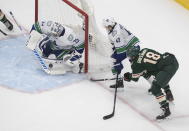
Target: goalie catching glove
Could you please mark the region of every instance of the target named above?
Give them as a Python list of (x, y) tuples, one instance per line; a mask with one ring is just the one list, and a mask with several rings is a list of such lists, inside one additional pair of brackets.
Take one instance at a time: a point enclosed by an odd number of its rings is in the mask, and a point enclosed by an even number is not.
[(132, 73), (128, 72), (124, 74), (124, 80), (130, 82), (132, 78)]

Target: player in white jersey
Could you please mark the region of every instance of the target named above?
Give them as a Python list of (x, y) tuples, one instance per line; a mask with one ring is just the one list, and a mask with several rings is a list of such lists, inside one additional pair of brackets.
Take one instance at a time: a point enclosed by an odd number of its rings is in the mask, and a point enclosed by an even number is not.
[[(81, 29), (80, 34), (76, 34), (72, 29), (65, 25), (62, 25), (59, 23), (51, 21), (43, 21), (39, 22), (36, 22), (32, 27), (30, 35), (30, 39), (28, 41), (27, 47), (33, 50), (36, 49), (48, 65), (51, 71), (49, 74), (63, 74), (67, 72), (68, 71), (72, 71), (76, 73), (77, 73), (81, 72), (81, 68), (83, 68), (83, 63), (80, 62), (81, 57), (84, 50), (84, 32), (81, 27)], [(52, 70), (59, 70), (56, 73)], [(57, 69), (57, 68), (61, 68), (62, 69)]]
[[(103, 20), (103, 24), (106, 29), (108, 33), (108, 37), (110, 41), (113, 46), (113, 53), (111, 57), (114, 59), (115, 59), (114, 65), (112, 68), (112, 72), (113, 74), (117, 74), (118, 72), (119, 76), (118, 82), (117, 84), (118, 88), (122, 88), (124, 87), (123, 82), (123, 80), (121, 76), (121, 72), (123, 68), (122, 62), (126, 57), (127, 59), (127, 50), (132, 47), (135, 46), (139, 48), (140, 48), (139, 43), (139, 39), (135, 36), (123, 26), (115, 21), (113, 18), (107, 18)], [(110, 88), (115, 88), (116, 84), (112, 85), (111, 84)]]

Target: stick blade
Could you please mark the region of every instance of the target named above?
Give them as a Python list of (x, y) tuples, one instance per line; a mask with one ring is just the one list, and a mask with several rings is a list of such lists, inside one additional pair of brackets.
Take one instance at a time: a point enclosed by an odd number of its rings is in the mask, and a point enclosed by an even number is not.
[(100, 79), (90, 78), (90, 81), (102, 81), (115, 80), (117, 78), (104, 78)]
[(97, 81), (105, 81), (105, 79), (98, 79), (90, 78), (90, 81), (96, 82)]
[(107, 115), (103, 117), (103, 120), (106, 120), (112, 118), (114, 115), (114, 113)]
[(97, 81), (95, 79), (91, 78), (90, 77), (90, 81)]

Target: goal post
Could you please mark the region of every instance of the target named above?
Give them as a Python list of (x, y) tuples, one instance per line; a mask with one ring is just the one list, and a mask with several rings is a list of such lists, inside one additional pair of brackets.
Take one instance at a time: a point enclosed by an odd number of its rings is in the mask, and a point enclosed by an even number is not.
[(89, 40), (88, 42), (89, 30), (89, 21), (88, 14), (86, 13), (75, 5), (68, 0), (61, 0), (64, 1), (66, 3), (81, 14), (85, 17), (85, 22), (84, 20), (85, 26), (85, 55), (84, 62), (85, 60), (84, 65), (85, 65), (84, 68), (85, 73), (89, 72), (88, 71), (88, 63), (87, 65), (88, 61), (88, 44)]
[[(72, 8), (79, 12), (80, 14), (84, 16), (85, 20), (84, 19), (85, 25), (85, 53), (84, 62), (85, 60), (84, 69), (85, 73), (89, 72), (88, 71), (88, 63), (87, 65), (88, 61), (88, 42), (89, 28), (88, 30), (89, 25), (88, 22), (89, 24), (88, 20), (89, 22), (88, 14), (86, 13), (81, 9), (72, 3), (68, 0), (62, 0), (62, 2), (64, 2)], [(35, 0), (35, 21), (36, 23), (39, 19), (38, 20), (39, 15), (38, 15), (39, 13), (38, 8), (39, 8), (38, 4), (39, 6), (39, 0)]]
[(99, 30), (96, 22), (94, 14), (94, 10), (92, 6), (88, 0), (35, 0), (35, 22), (43, 20), (50, 20), (61, 23), (61, 24), (66, 25), (72, 28), (76, 33), (76, 34), (79, 32), (78, 27), (82, 30), (83, 24), (84, 22), (85, 26), (85, 29), (84, 34), (85, 44), (83, 56), (84, 67), (85, 73), (94, 73), (99, 72), (110, 71), (112, 66), (112, 60), (110, 56), (111, 56), (112, 52), (112, 46), (109, 41), (108, 38), (103, 35), (102, 34)]

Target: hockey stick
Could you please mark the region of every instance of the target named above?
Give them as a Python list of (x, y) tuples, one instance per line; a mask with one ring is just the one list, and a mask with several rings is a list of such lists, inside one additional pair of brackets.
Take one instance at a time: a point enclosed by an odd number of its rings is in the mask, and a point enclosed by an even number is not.
[(114, 98), (114, 102), (113, 109), (112, 113), (103, 117), (104, 121), (105, 120), (112, 118), (114, 116), (115, 112), (116, 101), (117, 95), (117, 88), (118, 84), (117, 86), (118, 82), (118, 74), (117, 72), (116, 83), (115, 91)]
[(12, 12), (11, 11), (9, 12), (14, 21), (18, 27), (21, 31), (22, 33), (23, 30), (21, 26), (19, 25)]
[(46, 73), (50, 74), (50, 70), (49, 70), (47, 65), (46, 64), (43, 59), (35, 49), (34, 48), (33, 52), (36, 57), (39, 61), (39, 62), (43, 69)]
[[(22, 31), (24, 31), (20, 25), (19, 25), (12, 12), (11, 11), (9, 12), (15, 23), (20, 30), (20, 31), (24, 33), (24, 32)], [(27, 40), (27, 36), (24, 34), (24, 36)]]
[(0, 31), (3, 35), (7, 36), (7, 34), (3, 31), (0, 29)]
[[(33, 52), (36, 57), (38, 60), (42, 68), (45, 72), (49, 74), (50, 72), (50, 70), (49, 70), (47, 65), (45, 63), (43, 59), (35, 49), (34, 48)], [(23, 31), (23, 30), (21, 26), (19, 25), (12, 12), (11, 11), (9, 12), (13, 19), (16, 24), (20, 30), (22, 33)], [(25, 35), (24, 36), (27, 40), (27, 36)]]
[(115, 80), (117, 78), (110, 78), (98, 79), (90, 78), (90, 80), (95, 82), (96, 81), (106, 81), (111, 80)]

